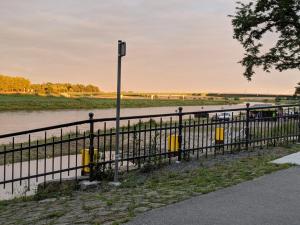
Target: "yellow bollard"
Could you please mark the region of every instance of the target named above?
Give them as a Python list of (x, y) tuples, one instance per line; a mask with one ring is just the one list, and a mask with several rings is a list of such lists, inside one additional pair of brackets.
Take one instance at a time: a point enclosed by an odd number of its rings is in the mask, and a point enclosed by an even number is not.
[[(90, 167), (89, 169), (90, 160), (89, 149), (83, 149), (81, 150), (82, 162), (82, 166), (85, 166), (82, 169), (82, 175), (84, 175), (90, 173)], [(99, 159), (98, 149), (97, 151), (97, 149), (94, 149), (94, 160), (96, 163)]]
[(215, 131), (215, 139), (217, 143), (220, 143), (224, 142), (224, 128), (218, 127), (217, 127)]
[(169, 135), (168, 138), (168, 152), (171, 153), (178, 152), (179, 148), (179, 142), (178, 135)]

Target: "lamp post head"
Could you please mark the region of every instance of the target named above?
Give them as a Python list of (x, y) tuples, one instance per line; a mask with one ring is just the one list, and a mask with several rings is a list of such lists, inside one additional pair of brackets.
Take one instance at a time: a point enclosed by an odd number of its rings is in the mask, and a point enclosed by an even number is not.
[(121, 57), (122, 57), (126, 55), (126, 42), (125, 42), (121, 40), (119, 40), (118, 43), (118, 56)]

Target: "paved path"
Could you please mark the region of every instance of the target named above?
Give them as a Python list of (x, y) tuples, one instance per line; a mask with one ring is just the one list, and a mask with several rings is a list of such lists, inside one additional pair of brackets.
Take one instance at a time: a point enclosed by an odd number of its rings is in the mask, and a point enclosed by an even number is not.
[(290, 169), (285, 170), (261, 177), (252, 181), (242, 183), (238, 185), (187, 200), (176, 204), (161, 208), (156, 209), (136, 217), (133, 221), (129, 222), (128, 225), (220, 225), (300, 225), (300, 167), (295, 167)]
[(289, 163), (297, 165), (300, 165), (300, 152), (296, 152), (298, 153), (291, 154), (275, 160), (274, 159), (273, 163), (282, 164)]

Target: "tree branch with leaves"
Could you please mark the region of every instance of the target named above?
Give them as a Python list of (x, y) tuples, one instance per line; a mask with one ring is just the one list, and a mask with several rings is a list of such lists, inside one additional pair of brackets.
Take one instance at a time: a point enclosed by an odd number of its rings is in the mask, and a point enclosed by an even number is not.
[[(280, 71), (291, 69), (300, 69), (300, 0), (251, 0), (247, 2), (249, 3), (237, 2), (237, 5), (235, 15), (229, 15), (232, 19), (232, 23), (234, 30), (234, 38), (240, 42), (245, 50), (244, 58), (240, 62), (245, 68), (244, 76), (250, 81), (255, 73), (254, 69), (261, 66), (264, 71), (270, 72), (270, 69), (274, 69)], [(266, 50), (264, 49), (263, 38), (269, 33), (273, 34), (276, 41), (274, 46)]]

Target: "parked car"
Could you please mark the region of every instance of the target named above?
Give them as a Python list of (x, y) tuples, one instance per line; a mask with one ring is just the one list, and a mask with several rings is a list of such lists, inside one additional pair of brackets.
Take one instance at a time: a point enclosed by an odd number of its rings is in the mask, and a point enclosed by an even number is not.
[(285, 119), (290, 118), (294, 118), (294, 119), (298, 118), (299, 114), (298, 112), (293, 110), (294, 109), (287, 109), (283, 111), (283, 115), (282, 115)]
[(269, 120), (276, 120), (278, 116), (282, 115), (282, 109), (281, 107), (277, 108), (269, 108), (273, 106), (272, 104), (256, 104), (250, 107), (250, 119), (254, 119)]
[(212, 116), (212, 120), (225, 121), (230, 121), (232, 118), (232, 114), (227, 112), (221, 112), (223, 113), (218, 113)]
[(199, 118), (204, 118), (208, 119), (209, 117), (209, 113), (205, 112), (196, 112), (198, 113), (194, 113), (194, 118), (198, 119)]

